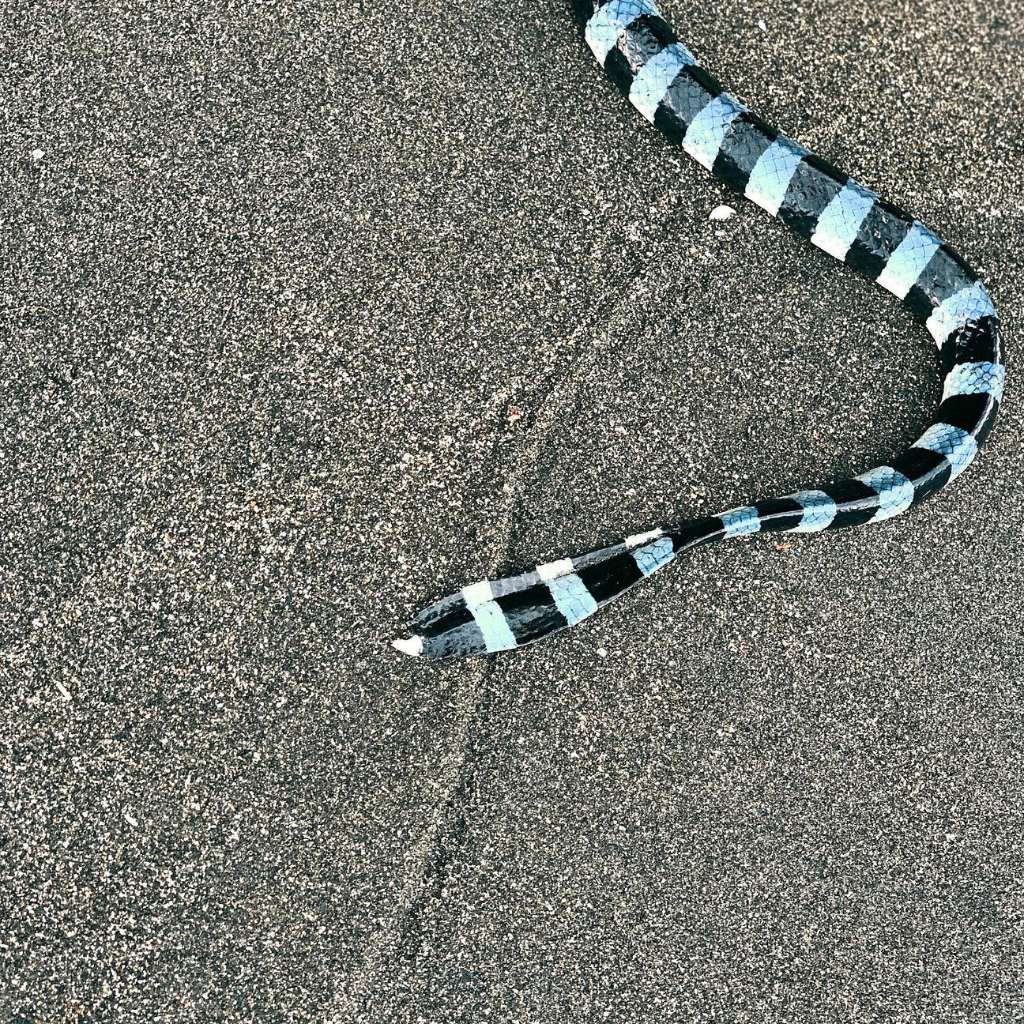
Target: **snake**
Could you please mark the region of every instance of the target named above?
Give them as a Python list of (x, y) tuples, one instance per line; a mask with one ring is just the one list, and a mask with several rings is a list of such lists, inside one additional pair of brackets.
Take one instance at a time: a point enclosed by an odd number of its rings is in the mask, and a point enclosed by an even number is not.
[(691, 550), (718, 541), (764, 533), (813, 533), (883, 522), (908, 511), (959, 477), (970, 466), (991, 430), (1003, 398), (1005, 379), (999, 318), (988, 291), (964, 259), (923, 224), (785, 135), (743, 105), (700, 65), (650, 0), (574, 0), (573, 9), (587, 46), (628, 100), (675, 148), (680, 148), (721, 182), (779, 220), (794, 233), (894, 294), (934, 340), (944, 381), (941, 401), (921, 437), (890, 461), (850, 478), (648, 530), (576, 556), (560, 558), (507, 578), (475, 582), (422, 608), (411, 621), (409, 635), (392, 642), (400, 652), (433, 660), (494, 654), (517, 649), (582, 623), (609, 602)]

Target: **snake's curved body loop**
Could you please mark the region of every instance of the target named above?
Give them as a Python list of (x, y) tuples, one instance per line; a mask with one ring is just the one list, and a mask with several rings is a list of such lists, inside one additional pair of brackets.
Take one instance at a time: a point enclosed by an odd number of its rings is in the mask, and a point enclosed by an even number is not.
[(394, 643), (403, 652), (437, 658), (485, 654), (517, 648), (576, 624), (686, 550), (721, 539), (761, 532), (814, 532), (879, 522), (903, 513), (944, 487), (968, 467), (991, 429), (1002, 398), (1004, 381), (998, 316), (988, 292), (964, 260), (918, 221), (777, 131), (727, 93), (699, 64), (648, 0), (581, 0), (585, 40), (606, 72), (647, 120), (720, 180), (786, 224), (793, 231), (893, 293), (927, 329), (936, 343), (944, 376), (943, 400), (922, 436), (894, 459), (852, 478), (752, 504), (643, 534), (583, 555), (544, 564), (515, 577), (476, 583), (423, 609), (412, 622), (413, 636)]

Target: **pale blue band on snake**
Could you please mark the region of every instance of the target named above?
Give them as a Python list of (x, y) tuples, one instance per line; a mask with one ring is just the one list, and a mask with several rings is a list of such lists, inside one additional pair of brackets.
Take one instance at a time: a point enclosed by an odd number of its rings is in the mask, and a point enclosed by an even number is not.
[(571, 558), (562, 558), (513, 577), (477, 582), (422, 609), (412, 622), (412, 636), (394, 642), (399, 651), (434, 659), (485, 654), (515, 649), (581, 623), (623, 592), (672, 562), (681, 552), (718, 540), (769, 532), (808, 533), (885, 521), (905, 512), (942, 488), (969, 467), (992, 427), (1002, 399), (1005, 381), (998, 316), (988, 292), (964, 260), (925, 226), (767, 124), (727, 92), (699, 64), (648, 0), (579, 0), (585, 41), (606, 72), (647, 120), (724, 183), (785, 223), (791, 230), (895, 295), (931, 333), (945, 374), (942, 402), (920, 439), (888, 463), (844, 480), (668, 526)]

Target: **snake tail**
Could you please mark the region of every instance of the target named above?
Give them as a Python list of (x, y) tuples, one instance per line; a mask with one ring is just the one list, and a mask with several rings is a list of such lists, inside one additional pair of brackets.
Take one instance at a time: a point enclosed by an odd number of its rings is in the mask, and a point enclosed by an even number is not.
[(967, 263), (923, 224), (784, 135), (742, 105), (702, 68), (649, 0), (573, 0), (587, 46), (632, 105), (676, 147), (680, 148), (724, 183), (784, 223), (792, 231), (895, 295), (935, 341), (944, 380), (942, 401), (921, 437), (889, 462), (851, 478), (651, 531), (586, 553), (540, 565), (515, 577), (477, 582), (424, 608), (411, 622), (411, 635), (393, 643), (402, 652), (434, 659), (487, 654), (519, 648), (577, 624), (687, 550), (719, 540), (765, 532), (816, 532), (885, 521), (906, 511), (946, 486), (970, 465), (991, 430), (1003, 396), (1005, 380), (998, 315), (989, 293)]

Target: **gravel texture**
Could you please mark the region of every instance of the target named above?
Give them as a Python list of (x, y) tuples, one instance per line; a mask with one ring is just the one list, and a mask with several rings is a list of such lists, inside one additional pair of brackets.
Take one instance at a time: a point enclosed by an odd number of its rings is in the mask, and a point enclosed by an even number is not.
[[(931, 342), (888, 297), (728, 194), (627, 108), (581, 45), (564, 2), (270, 3), (0, 4), (3, 67), (0, 326), (0, 694), (0, 1021), (564, 1022), (1010, 1022), (1024, 1018), (1022, 423), (1014, 373), (1023, 314), (1024, 9), (1018, 1), (664, 3), (684, 40), (744, 100), (790, 134), (921, 217), (985, 273), (1006, 322), (1011, 376), (1005, 412), (982, 459), (948, 493), (892, 523), (830, 536), (745, 540), (694, 554), (571, 634), (508, 658), (439, 667), (402, 658), (386, 646), (418, 604), (492, 571), (524, 566), (686, 514), (712, 511), (877, 464), (917, 435), (940, 393)], [(711, 210), (731, 201), (736, 217), (709, 222)]]

